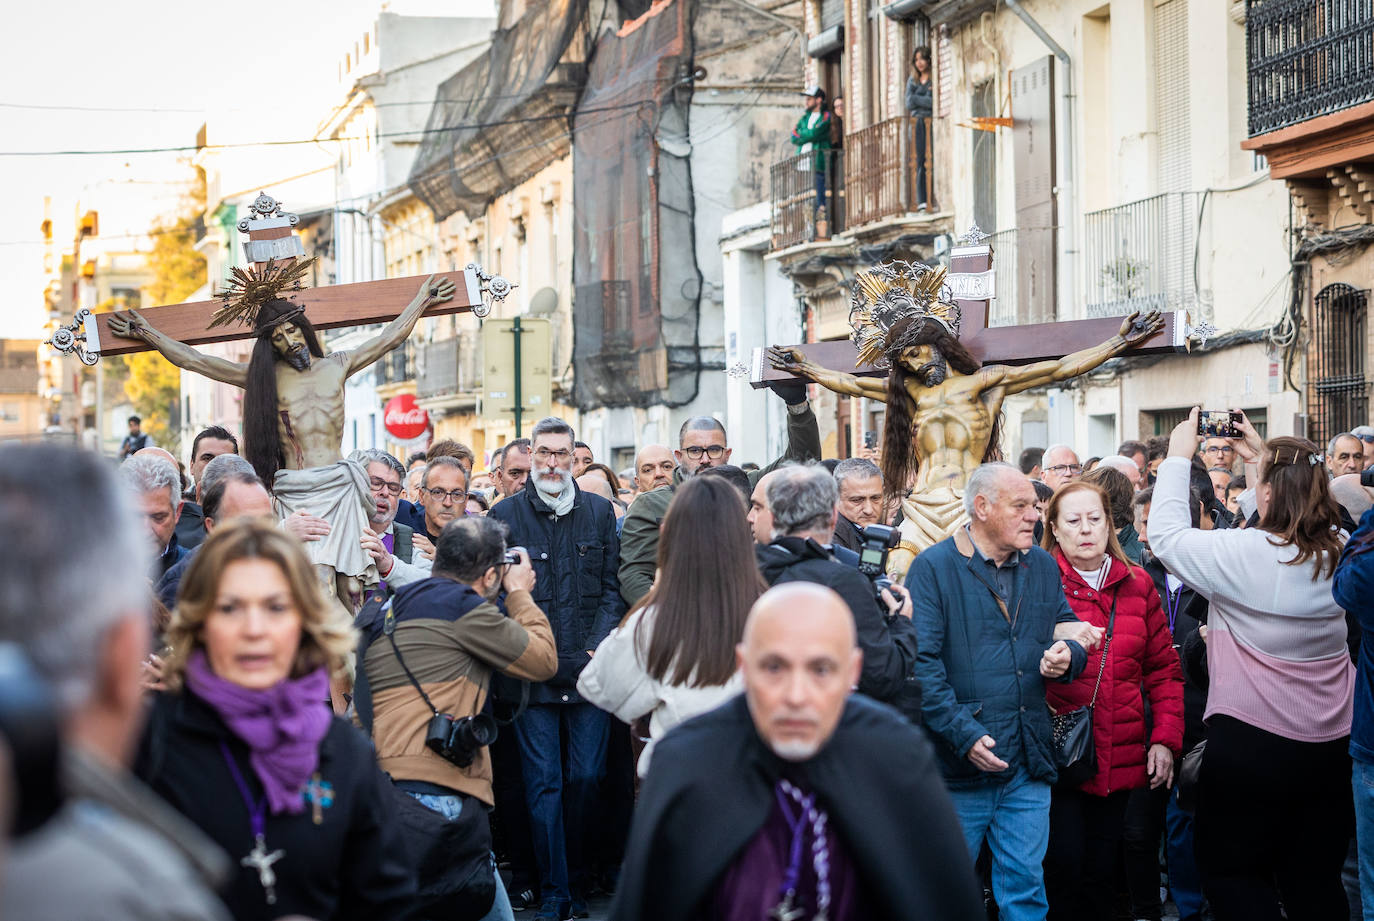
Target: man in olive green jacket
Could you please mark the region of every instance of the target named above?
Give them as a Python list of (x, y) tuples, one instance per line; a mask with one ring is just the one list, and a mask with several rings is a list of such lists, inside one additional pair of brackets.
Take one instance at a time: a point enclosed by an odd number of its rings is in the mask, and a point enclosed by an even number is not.
[[(624, 517), (620, 543), (619, 577), (621, 594), (629, 606), (636, 605), (652, 587), (656, 567), (659, 529), (677, 485), (703, 468), (728, 465), (731, 454), (724, 429), (720, 422), (709, 416), (695, 416), (684, 422), (679, 434), (679, 449), (674, 452), (678, 465), (673, 474), (672, 484), (643, 493), (634, 500)], [(785, 454), (766, 467), (748, 474), (751, 486), (756, 485), (759, 478), (786, 462), (803, 463), (821, 459), (821, 446), (817, 418), (807, 402), (804, 382), (788, 381), (769, 384), (787, 403), (788, 448)]]

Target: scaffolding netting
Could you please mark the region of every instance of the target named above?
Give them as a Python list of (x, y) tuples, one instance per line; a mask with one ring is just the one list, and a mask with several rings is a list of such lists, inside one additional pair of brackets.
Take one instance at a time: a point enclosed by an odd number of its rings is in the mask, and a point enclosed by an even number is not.
[(573, 155), (574, 217), (574, 400), (579, 409), (686, 404), (696, 396), (699, 376), (698, 319), (702, 277), (695, 257), (694, 208), (688, 139), (693, 7), (689, 0), (659, 0), (644, 15), (598, 41), (574, 122)]
[(494, 31), (488, 51), (440, 85), (408, 182), (414, 194), (429, 206), (439, 221), (460, 210), (476, 218), (497, 194), (525, 179), (567, 149), (566, 105), (571, 105), (581, 87), (581, 64), (558, 65), (584, 26), (589, 0), (529, 0), (525, 14), (512, 26)]

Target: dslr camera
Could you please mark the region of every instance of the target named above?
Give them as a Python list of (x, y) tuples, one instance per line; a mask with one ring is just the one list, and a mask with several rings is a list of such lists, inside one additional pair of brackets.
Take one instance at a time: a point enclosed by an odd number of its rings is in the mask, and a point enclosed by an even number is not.
[(524, 547), (514, 546), (506, 549), (503, 558), (503, 564), (507, 566), (516, 565), (520, 562), (520, 554), (528, 556), (527, 552)]
[(875, 591), (880, 595), (883, 590), (891, 587), (893, 583), (886, 573), (886, 568), (890, 550), (896, 548), (900, 541), (900, 532), (895, 528), (883, 525), (875, 524), (864, 527), (860, 532), (863, 542), (859, 552), (858, 569), (874, 583)]
[(485, 713), (459, 718), (437, 713), (429, 721), (425, 742), (427, 747), (459, 768), (468, 768), (481, 748), (492, 744), (497, 739), (498, 727), (493, 717)]

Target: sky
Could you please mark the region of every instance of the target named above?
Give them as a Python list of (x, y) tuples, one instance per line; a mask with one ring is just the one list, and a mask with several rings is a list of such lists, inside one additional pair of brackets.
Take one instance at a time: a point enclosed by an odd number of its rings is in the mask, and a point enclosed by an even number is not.
[(39, 337), (44, 322), (42, 294), (47, 281), (40, 225), (44, 218), (44, 196), (50, 196), (58, 255), (72, 244), (77, 203), (99, 206), (101, 246), (146, 250), (149, 241), (141, 235), (159, 215), (173, 211), (192, 174), (184, 161), (191, 153), (129, 153), (94, 156), (58, 155), (58, 151), (103, 151), (192, 146), (199, 126), (215, 113), (227, 113), (250, 133), (260, 117), (263, 139), (283, 137), (283, 125), (304, 138), (344, 93), (337, 81), (337, 63), (383, 9), (411, 15), (469, 15), (470, 0), (278, 0), (268, 3), (210, 3), (203, 0), (69, 0), (8, 5), (6, 17), (10, 40), (0, 61), (0, 261), (0, 338)]

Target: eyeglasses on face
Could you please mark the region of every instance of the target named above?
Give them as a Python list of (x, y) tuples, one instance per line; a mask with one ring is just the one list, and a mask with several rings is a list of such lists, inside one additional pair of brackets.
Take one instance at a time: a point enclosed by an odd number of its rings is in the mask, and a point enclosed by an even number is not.
[(393, 497), (399, 496), (402, 491), (401, 483), (390, 483), (375, 476), (369, 478), (370, 486), (373, 491), (379, 491), (384, 490)]
[(542, 463), (546, 462), (551, 458), (556, 459), (558, 463), (563, 463), (572, 457), (572, 451), (565, 449), (555, 450), (551, 450), (541, 447), (533, 452), (533, 457), (538, 461)]
[(437, 488), (428, 488), (424, 490), (434, 501), (444, 504), (453, 503), (466, 503), (467, 491), (463, 489), (446, 490)]
[(1071, 464), (1059, 464), (1045, 468), (1046, 472), (1052, 473), (1062, 476), (1074, 476), (1079, 475), (1082, 471), (1082, 465), (1077, 463)]
[(704, 447), (700, 446), (692, 446), (684, 449), (684, 453), (689, 457), (695, 460), (700, 459), (704, 454), (713, 460), (720, 459), (726, 451), (726, 447), (718, 444), (715, 444)]
[(1205, 448), (1203, 453), (1212, 454), (1228, 454), (1234, 452), (1234, 447), (1230, 445), (1212, 445)]

